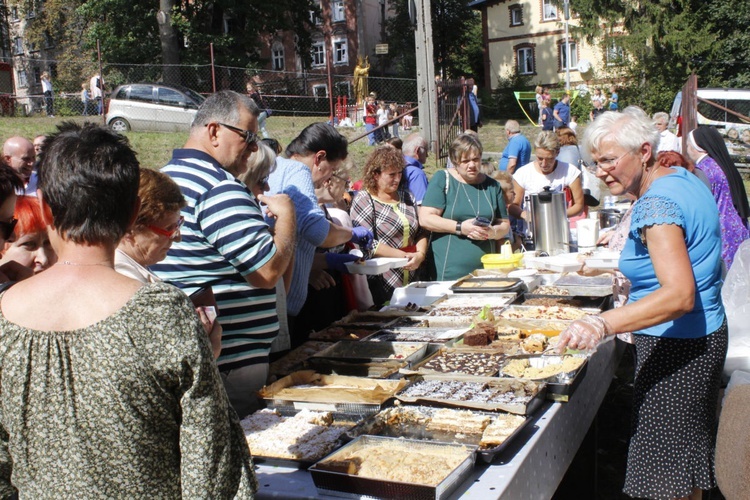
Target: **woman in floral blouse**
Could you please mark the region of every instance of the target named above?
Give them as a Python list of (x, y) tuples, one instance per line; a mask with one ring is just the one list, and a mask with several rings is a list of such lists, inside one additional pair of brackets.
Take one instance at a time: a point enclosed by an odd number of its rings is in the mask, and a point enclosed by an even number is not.
[(65, 124), (57, 134), (50, 136), (40, 171), (41, 202), (51, 211), (50, 240), (60, 260), (46, 271), (14, 285), (0, 296), (0, 495), (7, 497), (17, 491), (20, 498), (251, 498), (256, 487), (249, 451), (214, 364), (208, 340), (188, 297), (172, 286), (161, 283), (143, 284), (114, 271), (114, 250), (134, 218), (138, 203), (138, 161), (125, 139), (99, 126)]

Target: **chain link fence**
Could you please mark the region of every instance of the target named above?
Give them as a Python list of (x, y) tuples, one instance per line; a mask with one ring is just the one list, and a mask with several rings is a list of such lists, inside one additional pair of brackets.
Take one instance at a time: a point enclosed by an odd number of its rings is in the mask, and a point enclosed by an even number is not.
[[(249, 82), (260, 92), (263, 106), (279, 116), (316, 117), (328, 120), (332, 117), (338, 123), (347, 119), (355, 126), (363, 121), (363, 105), (356, 102), (352, 75), (328, 74), (324, 69), (298, 72), (262, 70), (212, 65), (183, 65), (175, 66), (102, 63), (102, 73), (106, 100), (113, 98), (112, 92), (118, 85), (149, 82), (183, 86), (205, 96), (219, 90), (230, 89), (245, 94)], [(83, 75), (81, 83), (67, 85), (72, 88), (59, 88), (64, 84), (56, 81), (54, 73), (52, 79), (54, 91), (53, 114), (59, 116), (97, 115), (98, 103), (90, 98), (89, 76)], [(368, 92), (376, 92), (378, 101), (388, 104), (395, 103), (400, 111), (417, 106), (417, 85), (415, 79), (392, 78), (369, 76), (368, 81)], [(15, 94), (0, 96), (4, 100), (0, 112), (6, 115), (24, 116), (43, 115), (48, 111), (40, 81), (29, 81)], [(156, 90), (150, 95), (126, 96), (141, 103), (150, 99), (152, 103), (188, 108), (191, 100), (165, 94), (164, 99)], [(57, 61), (46, 61), (50, 67), (57, 67)], [(117, 94), (118, 99), (125, 95)]]

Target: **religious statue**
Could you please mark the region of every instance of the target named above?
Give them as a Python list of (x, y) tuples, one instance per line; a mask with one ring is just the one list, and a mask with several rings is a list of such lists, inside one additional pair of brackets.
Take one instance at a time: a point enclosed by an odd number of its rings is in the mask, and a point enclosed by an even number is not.
[(358, 56), (357, 65), (354, 70), (353, 80), (354, 94), (357, 104), (361, 104), (368, 94), (368, 77), (370, 66), (367, 55), (363, 60), (362, 56)]

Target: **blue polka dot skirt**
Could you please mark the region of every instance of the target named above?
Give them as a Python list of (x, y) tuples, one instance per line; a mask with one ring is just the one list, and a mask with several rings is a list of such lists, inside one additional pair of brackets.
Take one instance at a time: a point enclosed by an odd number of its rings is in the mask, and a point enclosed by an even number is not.
[(644, 335), (634, 335), (637, 359), (634, 389), (633, 430), (628, 453), (626, 478), (623, 491), (632, 497), (656, 499), (671, 499), (687, 496), (696, 488), (707, 490), (716, 486), (714, 471), (714, 454), (717, 428), (716, 413), (720, 383), (728, 342), (726, 321), (718, 330), (702, 338), (690, 339), (663, 338)]

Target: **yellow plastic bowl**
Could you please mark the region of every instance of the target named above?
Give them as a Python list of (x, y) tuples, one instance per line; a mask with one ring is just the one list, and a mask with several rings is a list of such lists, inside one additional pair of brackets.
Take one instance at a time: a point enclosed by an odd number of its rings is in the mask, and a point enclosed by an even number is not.
[(510, 269), (518, 267), (523, 257), (523, 253), (516, 253), (507, 258), (502, 256), (501, 254), (487, 254), (481, 257), (481, 261), (485, 269)]

